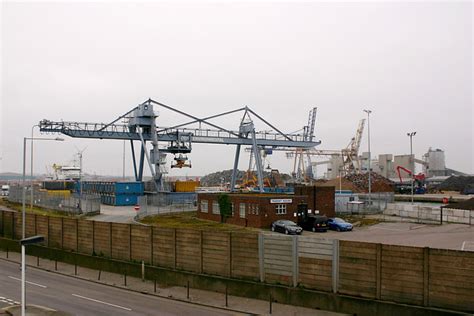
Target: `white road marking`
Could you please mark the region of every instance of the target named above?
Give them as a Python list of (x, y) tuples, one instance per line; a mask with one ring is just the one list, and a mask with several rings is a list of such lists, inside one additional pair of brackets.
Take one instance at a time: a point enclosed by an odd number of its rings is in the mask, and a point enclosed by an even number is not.
[(9, 304), (10, 305), (18, 305), (21, 304), (17, 301), (13, 301), (15, 300), (3, 297), (0, 297), (0, 302)]
[(75, 294), (72, 294), (73, 296), (84, 299), (99, 303), (107, 305), (118, 308), (123, 309), (128, 311), (132, 311), (132, 309), (125, 307), (117, 305), (110, 303), (109, 303), (94, 299), (79, 295)]
[[(32, 282), (26, 281), (26, 283), (40, 287), (45, 288), (47, 288), (47, 286), (39, 284)], [(19, 281), (21, 281), (21, 279), (15, 277), (9, 276), (8, 276), (9, 278)]]
[(427, 226), (425, 225), (419, 225), (415, 226), (409, 228), (412, 230), (417, 229)]
[[(461, 248), (462, 251), (466, 250), (467, 252), (466, 245), (467, 247), (468, 248), (472, 248), (472, 249), (468, 251), (474, 251), (474, 241), (463, 241)], [(469, 245), (471, 244), (472, 246)]]
[(404, 229), (397, 229), (393, 228), (379, 227), (375, 226), (370, 228), (375, 229), (380, 229), (394, 231), (407, 231)]

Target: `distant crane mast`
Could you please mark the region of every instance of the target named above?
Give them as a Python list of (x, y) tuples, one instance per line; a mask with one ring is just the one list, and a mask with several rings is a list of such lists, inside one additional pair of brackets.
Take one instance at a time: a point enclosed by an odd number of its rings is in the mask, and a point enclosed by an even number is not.
[[(365, 119), (361, 119), (358, 125), (355, 136), (351, 140), (347, 146), (347, 147), (340, 150), (322, 150), (312, 149), (307, 151), (306, 154), (309, 156), (323, 156), (340, 157), (342, 161), (342, 168), (341, 172), (347, 174), (360, 173), (361, 169), (361, 164), (359, 156), (359, 151), (363, 132), (365, 124)], [(330, 162), (331, 161), (326, 161), (322, 162), (316, 162), (311, 163), (313, 167)]]
[[(310, 149), (301, 149), (299, 148), (294, 150), (294, 159), (293, 170), (292, 175), (299, 181), (304, 181), (313, 178), (313, 174), (312, 167)], [(315, 122), (316, 122), (317, 107), (313, 107), (309, 112), (308, 119), (308, 124), (303, 127), (303, 136), (306, 141), (312, 141), (314, 137)]]

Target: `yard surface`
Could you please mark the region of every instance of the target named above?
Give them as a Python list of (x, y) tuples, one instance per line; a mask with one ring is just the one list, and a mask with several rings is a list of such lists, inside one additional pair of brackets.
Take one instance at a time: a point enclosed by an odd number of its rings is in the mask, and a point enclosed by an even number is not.
[(211, 221), (197, 218), (197, 211), (190, 211), (186, 212), (173, 213), (146, 217), (140, 222), (146, 224), (160, 227), (169, 228), (178, 228), (201, 229), (214, 229), (224, 231), (259, 231), (260, 229), (255, 228), (245, 227), (234, 225)]

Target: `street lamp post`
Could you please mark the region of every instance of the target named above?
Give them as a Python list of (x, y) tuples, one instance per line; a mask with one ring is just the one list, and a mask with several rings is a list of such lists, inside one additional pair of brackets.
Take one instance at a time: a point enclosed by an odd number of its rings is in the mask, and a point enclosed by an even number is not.
[(367, 113), (367, 117), (368, 133), (368, 176), (369, 202), (368, 201), (369, 209), (371, 206), (371, 157), (370, 138), (370, 114), (373, 112), (370, 110), (362, 110)]
[(27, 238), (22, 238), (20, 242), (21, 248), (21, 281), (22, 279), (21, 286), (22, 297), (21, 312), (21, 316), (25, 316), (26, 307), (25, 302), (25, 298), (26, 290), (25, 292), (26, 284), (26, 249), (26, 245), (38, 243), (40, 243), (44, 241), (44, 236), (43, 236), (37, 235), (39, 236), (35, 236)]
[(410, 139), (410, 160), (412, 160), (413, 158), (413, 167), (411, 171), (412, 172), (411, 177), (411, 203), (413, 206), (414, 202), (414, 180), (415, 168), (414, 162), (413, 151), (412, 140), (415, 135), (416, 135), (416, 131), (414, 132), (407, 133), (407, 137), (408, 135)]
[[(42, 138), (24, 137), (23, 142), (23, 163), (22, 186), (22, 239), (25, 239), (26, 235), (26, 146), (27, 140), (40, 140), (61, 141), (65, 140), (61, 138)], [(21, 262), (22, 270), (22, 277), (21, 300), (21, 315), (24, 316), (25, 314), (26, 305), (25, 276), (25, 250), (22, 245), (22, 264)]]
[(38, 127), (39, 125), (35, 124), (37, 125), (33, 125), (31, 129), (31, 136), (30, 155), (30, 191), (31, 189), (30, 196), (30, 211), (33, 207), (34, 194), (33, 191), (33, 155), (34, 151), (33, 149), (34, 131), (34, 127)]

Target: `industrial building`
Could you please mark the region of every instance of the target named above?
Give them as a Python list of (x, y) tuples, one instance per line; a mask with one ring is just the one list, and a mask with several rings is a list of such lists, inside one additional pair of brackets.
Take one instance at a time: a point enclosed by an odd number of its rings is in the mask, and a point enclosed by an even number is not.
[[(286, 219), (298, 222), (298, 216), (304, 214), (313, 213), (324, 215), (331, 217), (335, 217), (335, 190), (334, 186), (297, 186), (295, 189), (295, 194), (249, 193), (235, 193), (228, 194), (232, 207), (232, 215), (226, 219), (226, 223), (247, 227), (264, 228), (268, 228), (275, 220)], [(198, 206), (197, 217), (203, 219), (217, 221), (221, 221), (221, 215), (219, 207), (218, 199), (221, 193), (198, 193)]]
[[(399, 179), (397, 169), (406, 169), (416, 174), (417, 165), (421, 166), (422, 172), (427, 179), (434, 178), (438, 182), (443, 180), (452, 175), (466, 175), (463, 173), (446, 167), (445, 156), (445, 152), (440, 149), (435, 149), (429, 148), (420, 160), (413, 155), (405, 154), (401, 155), (385, 154), (380, 154), (377, 159), (372, 159), (370, 164), (371, 166), (371, 171), (398, 183)], [(334, 179), (340, 176), (344, 164), (341, 156), (334, 154), (327, 162), (327, 171), (324, 178), (330, 179)], [(364, 152), (359, 156), (360, 166), (360, 172), (364, 173), (368, 171), (368, 152)], [(410, 176), (404, 172), (401, 176), (409, 182)]]
[[(290, 220), (297, 222), (297, 213), (299, 209), (307, 209), (307, 196), (280, 194), (265, 194), (253, 193), (241, 194), (229, 194), (232, 207), (232, 211), (231, 216), (226, 219), (226, 223), (231, 224), (248, 227), (263, 228), (269, 227), (274, 221), (283, 219)], [(198, 196), (198, 206), (197, 217), (203, 219), (211, 220), (221, 222), (221, 217), (218, 200), (220, 193), (200, 193)]]

